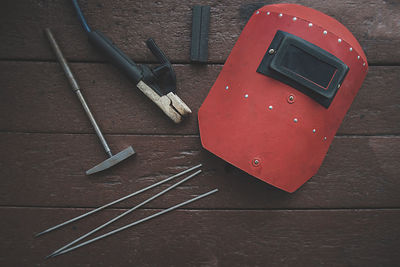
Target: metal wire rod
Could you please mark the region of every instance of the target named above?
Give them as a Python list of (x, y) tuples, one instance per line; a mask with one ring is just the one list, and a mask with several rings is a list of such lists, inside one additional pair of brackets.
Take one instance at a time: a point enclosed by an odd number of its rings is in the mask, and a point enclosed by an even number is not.
[(90, 215), (102, 210), (108, 207), (123, 201), (129, 198), (139, 194), (171, 180), (175, 178), (185, 174), (202, 166), (202, 164), (200, 164), (186, 170), (172, 176), (154, 184), (142, 189), (116, 200), (102, 206), (86, 213), (78, 216), (62, 223), (55, 226), (49, 228), (35, 235), (37, 237), (44, 234), (52, 231), (59, 228), (76, 221)]
[(142, 202), (134, 207), (119, 215), (114, 218), (83, 235), (64, 246), (58, 249), (46, 257), (47, 258), (52, 256), (69, 247), (87, 237), (95, 233), (100, 230), (116, 221), (129, 214), (153, 200), (157, 198), (183, 183), (189, 180), (200, 173), (201, 173), (201, 170), (198, 170), (198, 171), (192, 174), (178, 182), (169, 187), (155, 195)]
[(154, 214), (139, 220), (132, 223), (99, 236), (90, 240), (84, 242), (73, 247), (71, 247), (51, 256), (51, 257), (55, 257), (59, 255), (64, 254), (68, 252), (96, 241), (114, 234), (141, 223), (149, 220), (156, 217), (171, 211), (183, 206), (200, 199), (210, 195), (218, 191), (218, 189), (213, 190), (186, 201)]

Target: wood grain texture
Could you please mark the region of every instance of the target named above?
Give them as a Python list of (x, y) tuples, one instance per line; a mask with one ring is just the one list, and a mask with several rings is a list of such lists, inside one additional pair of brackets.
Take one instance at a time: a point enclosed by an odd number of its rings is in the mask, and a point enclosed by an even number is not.
[[(163, 199), (157, 199), (145, 206), (154, 208), (165, 207), (183, 198), (188, 198), (200, 192), (217, 188), (221, 189), (217, 196), (212, 196), (200, 202), (190, 205), (190, 207), (213, 209), (275, 209), (298, 208), (355, 208), (378, 207), (399, 207), (400, 201), (398, 171), (398, 163), (400, 159), (400, 137), (336, 137), (322, 166), (317, 175), (310, 180), (294, 194), (288, 194), (254, 178), (229, 165), (201, 148), (200, 139), (196, 136), (121, 136), (111, 135), (106, 136), (113, 151), (117, 152), (132, 144), (138, 155), (128, 159), (113, 168), (91, 176), (84, 176), (86, 170), (106, 159), (104, 152), (95, 135), (65, 134), (4, 134), (0, 135), (0, 168), (1, 172), (0, 189), (0, 205), (56, 207), (97, 207), (140, 189), (189, 167), (202, 163), (204, 173), (171, 192)], [(130, 208), (137, 199), (144, 200), (168, 185), (164, 185), (117, 206)]]
[[(146, 47), (144, 42), (152, 36), (173, 62), (189, 62), (190, 48), (192, 7), (196, 4), (211, 5), (211, 15), (209, 35), (209, 61), (223, 63), (229, 54), (246, 22), (253, 12), (263, 4), (254, 4), (254, 1), (179, 1), (175, 0), (165, 1), (115, 1), (98, 0), (94, 1), (81, 1), (82, 8), (90, 25), (94, 28), (102, 31), (108, 36), (124, 51), (136, 61), (154, 61), (153, 57)], [(65, 53), (69, 59), (81, 61), (93, 61), (103, 60), (88, 43), (82, 28), (79, 24), (71, 3), (67, 1), (15, 1), (9, 0), (4, 2), (0, 14), (0, 59), (29, 59), (34, 60), (55, 59), (47, 45), (43, 32), (44, 28), (51, 27), (55, 33), (57, 38), (61, 44), (68, 44)], [(288, 1), (265, 1), (264, 4), (289, 2), (305, 5), (323, 12), (339, 20), (354, 34), (361, 44), (367, 55), (368, 61), (372, 63), (396, 64), (400, 63), (400, 28), (398, 24), (400, 17), (400, 5), (398, 1), (377, 0), (367, 0), (360, 2), (349, 0), (321, 1), (317, 0), (308, 0)]]
[[(0, 220), (0, 233), (2, 237), (0, 262), (2, 266), (151, 266), (335, 266), (398, 266), (400, 259), (398, 248), (400, 244), (400, 235), (398, 229), (400, 222), (400, 210), (323, 210), (273, 211), (216, 211), (178, 210), (77, 250), (50, 260), (44, 260), (44, 256), (103, 222), (123, 212), (123, 210), (108, 210), (103, 213), (34, 240), (32, 235), (46, 227), (80, 214), (86, 211), (80, 209), (0, 208), (0, 216), (6, 220)], [(140, 210), (105, 230), (106, 231), (121, 226), (157, 211)]]
[[(400, 160), (400, 92), (398, 82), (400, 75), (400, 2), (393, 0), (340, 0), (328, 1), (310, 0), (268, 1), (257, 3), (250, 1), (176, 1), (78, 0), (90, 25), (106, 34), (125, 52), (137, 62), (154, 63), (155, 59), (145, 45), (147, 38), (152, 37), (173, 62), (178, 81), (177, 95), (192, 108), (193, 114), (181, 124), (175, 125), (130, 82), (90, 46), (69, 0), (39, 0), (16, 1), (8, 0), (2, 2), (0, 15), (0, 266), (303, 266), (399, 266), (400, 226), (399, 164)], [(318, 174), (293, 194), (283, 192), (244, 173), (202, 149), (198, 135), (197, 112), (219, 73), (246, 22), (254, 11), (265, 4), (284, 2), (299, 3), (319, 10), (339, 20), (354, 34), (365, 51), (372, 67), (360, 91), (345, 118)], [(57, 248), (171, 185), (175, 180), (102, 212), (37, 239), (32, 238), (35, 233), (154, 183), (199, 163), (204, 163), (203, 173), (106, 229), (103, 233), (213, 189), (220, 188), (218, 194), (63, 256), (45, 262), (44, 257)], [(71, 91), (43, 32), (46, 27), (51, 28), (79, 81), (89, 105), (104, 132), (114, 153), (132, 145), (138, 154), (109, 170), (92, 176), (84, 175), (86, 170), (107, 158), (78, 101)], [(192, 9), (195, 4), (211, 6), (208, 65), (189, 65)]]
[[(162, 112), (129, 81), (110, 65), (106, 64), (98, 64), (74, 63), (70, 66), (76, 76), (85, 97), (100, 126), (105, 133), (156, 134), (198, 134), (197, 112), (221, 70), (221, 65), (198, 66), (192, 65), (175, 65), (178, 82), (177, 94), (194, 112), (180, 124), (175, 126)], [(0, 91), (0, 113), (8, 115), (0, 117), (0, 131), (82, 133), (93, 133), (92, 128), (77, 99), (72, 92), (60, 66), (56, 63), (18, 62), (0, 62), (0, 80), (3, 87)], [(400, 67), (371, 67), (366, 79), (337, 134), (359, 134), (363, 135), (400, 134), (400, 90), (398, 90), (398, 78), (400, 74)]]

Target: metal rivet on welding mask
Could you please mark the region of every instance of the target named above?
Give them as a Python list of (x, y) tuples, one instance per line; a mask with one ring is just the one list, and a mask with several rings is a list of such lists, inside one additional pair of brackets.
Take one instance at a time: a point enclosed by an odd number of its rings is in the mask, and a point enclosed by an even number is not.
[(328, 140), (327, 139), (326, 135), (324, 138), (324, 141)]
[(287, 101), (289, 104), (293, 104), (295, 101), (295, 95), (291, 94), (290, 93), (287, 97)]
[(226, 86), (225, 89), (228, 90), (229, 88), (229, 86)]
[(282, 17), (284, 15), (281, 13), (280, 12), (279, 17)]
[(364, 66), (367, 64), (364, 62), (363, 65)]
[(327, 33), (326, 29), (325, 31), (324, 29), (323, 34), (326, 35)]
[(293, 121), (296, 123), (298, 122), (298, 119), (296, 118), (295, 117)]
[(270, 15), (270, 12), (265, 13), (268, 15)]
[(272, 49), (269, 49), (268, 53), (271, 55), (275, 53), (275, 50), (271, 48)]
[(360, 58), (360, 56), (357, 56), (358, 61)]
[(339, 38), (338, 41), (340, 44), (342, 41), (342, 39)]
[(272, 111), (273, 107), (271, 104), (268, 108), (269, 108), (270, 111), (271, 109)]
[(256, 167), (260, 166), (261, 160), (257, 158), (256, 158), (252, 160), (252, 164), (255, 168)]
[(297, 19), (297, 17), (293, 17), (293, 21), (296, 21)]
[(246, 95), (243, 97), (248, 98), (248, 94), (244, 94)]
[(309, 23), (308, 26), (311, 27), (314, 25), (311, 23)]
[(256, 14), (259, 14), (261, 12), (257, 11)]
[(349, 51), (352, 51), (354, 49), (351, 47), (350, 46)]
[(316, 129), (313, 129), (312, 132), (315, 133), (316, 131)]

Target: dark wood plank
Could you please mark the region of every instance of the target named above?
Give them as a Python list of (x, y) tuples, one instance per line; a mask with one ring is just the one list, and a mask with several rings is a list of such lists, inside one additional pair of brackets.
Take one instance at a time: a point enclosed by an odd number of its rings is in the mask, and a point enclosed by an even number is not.
[[(105, 133), (149, 133), (190, 134), (197, 133), (197, 111), (219, 73), (221, 66), (208, 66), (200, 67), (179, 65), (175, 67), (178, 77), (179, 86), (177, 93), (192, 109), (194, 113), (185, 121), (178, 125), (170, 121), (167, 116), (129, 81), (111, 66), (103, 64), (70, 64), (82, 88), (83, 93), (99, 124)], [(0, 116), (0, 125), (2, 131), (78, 132), (91, 133), (92, 129), (79, 101), (70, 88), (60, 66), (55, 63), (0, 62), (0, 79), (5, 89), (0, 91), (0, 111), (4, 114), (13, 111), (9, 116)]]
[[(5, 1), (0, 11), (0, 127), (0, 241), (0, 266), (288, 266), (399, 266), (400, 183), (398, 167), (400, 158), (400, 94), (398, 88), (399, 66), (372, 66), (361, 90), (345, 119), (318, 174), (292, 195), (278, 190), (244, 173), (202, 149), (198, 134), (196, 114), (251, 13), (262, 4), (245, 1), (108, 1), (102, 0), (80, 1), (90, 24), (108, 35), (131, 57), (140, 62), (155, 62), (143, 41), (152, 36), (173, 62), (178, 78), (178, 95), (193, 108), (194, 114), (181, 125), (174, 125), (124, 77), (104, 60), (89, 44), (77, 20), (70, 1)], [(220, 188), (219, 193), (174, 212), (64, 256), (45, 261), (43, 257), (57, 248), (167, 187), (171, 182), (84, 220), (37, 239), (32, 234), (144, 187), (198, 163), (204, 163), (203, 174), (177, 188), (109, 228), (120, 226), (215, 188)], [(297, 0), (291, 1), (315, 8), (336, 18), (349, 28), (359, 40), (367, 55), (370, 65), (400, 65), (400, 29), (397, 24), (400, 19), (400, 3), (388, 0), (340, 1)], [(110, 170), (90, 177), (84, 175), (84, 171), (106, 158), (76, 98), (71, 91), (57, 63), (28, 61), (55, 61), (43, 32), (44, 27), (52, 27), (68, 59), (77, 62), (93, 62), (71, 64), (83, 88), (88, 101), (115, 153), (132, 144), (138, 154)], [(190, 52), (191, 7), (196, 4), (211, 4), (209, 62), (215, 64), (199, 66), (188, 65)]]
[[(119, 73), (111, 66), (104, 64), (86, 64), (76, 63), (71, 65), (78, 79), (89, 104), (99, 123), (105, 133), (164, 134), (198, 134), (197, 117), (197, 111), (213, 84), (221, 69), (221, 65), (198, 66), (190, 65), (175, 65), (178, 79), (178, 95), (193, 109), (193, 114), (180, 125), (175, 125), (148, 99), (129, 81)], [(0, 117), (0, 131), (40, 132), (93, 133), (92, 128), (77, 99), (72, 92), (60, 67), (55, 63), (13, 62), (0, 62), (0, 80), (3, 88), (0, 92), (0, 113), (9, 115)], [(400, 134), (400, 92), (398, 88), (398, 78), (400, 74), (400, 67), (371, 67), (367, 78), (338, 133), (343, 134)]]
[[(155, 60), (145, 46), (144, 41), (152, 36), (174, 62), (189, 62), (191, 29), (191, 8), (196, 4), (211, 4), (211, 16), (209, 38), (209, 61), (223, 63), (229, 54), (247, 20), (255, 9), (261, 6), (253, 1), (180, 1), (176, 0), (164, 1), (112, 1), (98, 0), (96, 1), (81, 1), (83, 10), (89, 23), (95, 28), (101, 30), (137, 61)], [(62, 44), (69, 44), (64, 50), (68, 58), (76, 60), (104, 60), (89, 45), (70, 2), (66, 1), (15, 1), (9, 0), (4, 3), (0, 15), (0, 58), (13, 59), (54, 59), (43, 33), (43, 28), (51, 26)], [(334, 17), (343, 23), (358, 39), (365, 50), (370, 63), (400, 63), (400, 52), (397, 48), (400, 44), (400, 30), (397, 24), (400, 18), (400, 5), (398, 1), (374, 0), (367, 0), (357, 3), (351, 0), (337, 1), (299, 0), (294, 2), (314, 8)], [(288, 1), (279, 0), (272, 3), (279, 3)]]
[[(169, 193), (167, 200), (155, 200), (146, 207), (165, 207), (183, 198), (189, 198), (193, 195), (216, 188), (221, 189), (220, 193), (192, 206), (198, 208), (232, 208), (236, 209), (271, 208), (333, 208), (376, 207), (399, 207), (400, 201), (398, 172), (398, 163), (400, 159), (400, 137), (336, 137), (318, 174), (309, 181), (293, 195), (272, 187), (240, 171), (201, 148), (200, 139), (196, 136), (106, 136), (114, 151), (119, 151), (132, 144), (137, 152), (137, 157), (128, 159), (114, 168), (92, 176), (85, 176), (84, 171), (106, 159), (105, 154), (94, 135), (28, 134), (2, 133), (0, 137), (0, 168), (1, 172), (0, 185), (0, 205), (83, 207), (96, 207), (145, 187), (170, 175), (200, 163), (204, 164), (204, 173)], [(162, 189), (155, 189), (136, 198), (144, 200)], [(119, 207), (131, 207), (135, 200), (119, 204)], [(165, 189), (167, 184), (160, 187)]]
[(370, 135), (383, 134), (400, 134), (400, 125), (398, 116), (400, 116), (400, 94), (398, 78), (400, 75), (400, 67), (372, 67), (369, 72), (359, 92), (345, 117), (343, 122), (338, 131), (339, 134), (366, 134)]
[[(400, 210), (380, 210), (270, 211), (214, 211), (178, 210), (77, 250), (50, 260), (44, 260), (44, 256), (103, 222), (123, 212), (123, 210), (108, 210), (97, 216), (36, 239), (31, 236), (45, 227), (82, 213), (84, 210), (74, 209), (5, 208), (0, 208), (0, 216), (6, 220), (0, 220), (0, 232), (2, 237), (0, 262), (2, 266), (153, 266), (336, 266), (397, 266), (400, 261), (398, 250), (400, 239), (398, 228), (400, 221)], [(145, 216), (157, 211), (140, 210), (107, 230)]]

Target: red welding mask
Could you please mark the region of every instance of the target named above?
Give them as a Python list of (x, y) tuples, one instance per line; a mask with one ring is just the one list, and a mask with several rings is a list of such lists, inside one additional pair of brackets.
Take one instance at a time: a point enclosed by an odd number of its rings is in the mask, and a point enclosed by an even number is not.
[(293, 4), (276, 4), (262, 7), (254, 13), (245, 27), (217, 79), (200, 109), (198, 115), (200, 134), (203, 147), (238, 168), (272, 185), (292, 193), (317, 172), (344, 117), (362, 84), (368, 70), (367, 59), (360, 45), (350, 31), (333, 18), (313, 9)]

